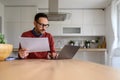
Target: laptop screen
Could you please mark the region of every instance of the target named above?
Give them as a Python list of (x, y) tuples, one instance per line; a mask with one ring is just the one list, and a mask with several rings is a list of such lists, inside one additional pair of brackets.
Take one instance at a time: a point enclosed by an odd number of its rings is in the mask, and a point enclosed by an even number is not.
[(60, 52), (58, 56), (58, 59), (72, 59), (73, 57), (79, 49), (81, 47), (77, 46), (65, 45)]

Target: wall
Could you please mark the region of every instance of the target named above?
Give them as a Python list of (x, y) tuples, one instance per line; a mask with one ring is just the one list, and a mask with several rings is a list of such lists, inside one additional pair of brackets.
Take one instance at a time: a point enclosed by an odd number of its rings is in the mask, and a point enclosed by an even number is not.
[(2, 19), (2, 25), (0, 26), (1, 28), (0, 29), (1, 29), (3, 30), (0, 30), (1, 31), (2, 31), (3, 34), (4, 32), (4, 27), (3, 29), (4, 26), (4, 6), (0, 1), (0, 15)]
[[(62, 48), (63, 46), (68, 44), (70, 40), (71, 42), (71, 40), (74, 41), (76, 46), (81, 46), (84, 42), (86, 40), (96, 40), (96, 36), (54, 36), (55, 43), (55, 47), (58, 48)], [(91, 46), (91, 48), (97, 47), (97, 44), (92, 45), (94, 44), (89, 45)]]

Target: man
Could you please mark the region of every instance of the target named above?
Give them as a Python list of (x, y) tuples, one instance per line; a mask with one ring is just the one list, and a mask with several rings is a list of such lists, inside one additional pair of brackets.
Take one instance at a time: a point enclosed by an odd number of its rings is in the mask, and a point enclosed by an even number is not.
[(56, 58), (57, 55), (55, 51), (54, 42), (52, 35), (50, 33), (46, 32), (46, 28), (49, 27), (48, 20), (48, 18), (46, 14), (42, 13), (38, 13), (35, 15), (34, 22), (34, 26), (33, 30), (28, 30), (30, 31), (25, 32), (20, 36), (23, 37), (28, 37), (37, 38), (35, 37), (39, 38), (38, 37), (40, 38), (47, 37), (49, 42), (50, 50), (50, 52), (45, 51), (47, 52), (36, 52), (28, 53), (26, 49), (22, 49), (20, 45), (18, 54), (20, 58), (23, 58), (34, 59), (32, 58), (37, 59), (47, 59), (48, 57), (55, 58)]

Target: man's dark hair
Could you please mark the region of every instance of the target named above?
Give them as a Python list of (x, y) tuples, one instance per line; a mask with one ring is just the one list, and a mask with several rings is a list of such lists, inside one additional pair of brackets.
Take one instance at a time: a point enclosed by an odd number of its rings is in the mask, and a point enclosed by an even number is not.
[(37, 22), (41, 16), (42, 17), (49, 19), (48, 18), (48, 16), (44, 13), (37, 13), (35, 16), (34, 20)]

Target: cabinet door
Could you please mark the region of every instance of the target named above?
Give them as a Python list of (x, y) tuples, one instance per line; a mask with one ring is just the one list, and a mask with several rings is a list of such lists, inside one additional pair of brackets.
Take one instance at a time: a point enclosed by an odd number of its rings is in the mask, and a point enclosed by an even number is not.
[(82, 31), (83, 35), (87, 36), (85, 35), (92, 36), (104, 36), (105, 34), (105, 29), (104, 25), (100, 25), (99, 23), (99, 25), (87, 24), (88, 25), (83, 25)]
[(73, 10), (72, 12), (71, 21), (72, 19), (72, 24), (76, 24), (74, 25), (79, 24), (79, 25), (83, 24), (83, 10)]
[(26, 31), (30, 30), (34, 28), (34, 26), (33, 22), (21, 22), (21, 28), (20, 32), (22, 33)]
[(83, 35), (99, 36), (102, 36), (100, 35), (104, 36), (105, 34), (105, 24), (104, 11), (102, 10), (84, 10), (84, 16), (83, 27), (82, 31), (83, 29), (82, 33), (83, 31)]
[(33, 22), (34, 21), (34, 17), (37, 12), (37, 11), (36, 7), (21, 7), (20, 10), (21, 8), (20, 13), (21, 11), (21, 16), (20, 19), (21, 17), (21, 22)]
[(47, 32), (51, 33), (53, 36), (58, 36), (62, 35), (62, 27), (61, 26), (56, 24), (57, 25), (50, 23), (50, 27), (47, 28)]
[(80, 52), (82, 51), (78, 51), (73, 58), (74, 59), (82, 60), (87, 61), (93, 62), (101, 64), (105, 64), (105, 61), (104, 52), (102, 52), (96, 51), (98, 52), (94, 51), (92, 52), (86, 51)]
[(5, 38), (7, 39), (7, 43), (12, 44), (13, 44), (14, 48), (18, 48), (19, 46), (19, 38), (21, 35), (20, 29), (21, 31), (20, 23), (16, 22), (6, 22), (5, 25), (5, 30), (4, 28), (5, 32)]
[(26, 31), (30, 30), (34, 28), (34, 17), (37, 11), (37, 8), (35, 7), (20, 7), (21, 9), (21, 16), (20, 14), (21, 18), (21, 22), (20, 20), (21, 26), (21, 33), (25, 32)]
[(103, 10), (84, 10), (83, 14), (84, 12), (84, 19), (83, 24), (105, 24), (105, 15), (104, 17), (105, 14)]
[(9, 43), (13, 44), (14, 48), (18, 48), (19, 41), (19, 37), (20, 37), (22, 33), (31, 29), (33, 29), (34, 25), (33, 26), (34, 17), (36, 13), (37, 9), (36, 11), (36, 7), (5, 7), (5, 30), (4, 28), (5, 32), (5, 35), (7, 39), (8, 43)]
[(20, 7), (5, 7), (5, 22), (20, 22)]

